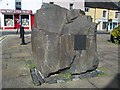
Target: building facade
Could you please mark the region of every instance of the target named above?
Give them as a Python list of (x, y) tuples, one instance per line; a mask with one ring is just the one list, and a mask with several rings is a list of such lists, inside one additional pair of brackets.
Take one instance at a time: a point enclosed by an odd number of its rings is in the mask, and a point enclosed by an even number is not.
[(58, 5), (65, 8), (70, 9), (79, 9), (84, 10), (84, 1), (86, 0), (44, 0), (41, 2), (46, 3), (57, 4)]
[(31, 10), (20, 10), (6, 9), (1, 9), (0, 12), (1, 22), (0, 20), (1, 23), (0, 28), (3, 29), (13, 29), (20, 28), (20, 27), (19, 28), (17, 24), (19, 24), (19, 26), (21, 25), (26, 29), (31, 29), (33, 23), (32, 20), (32, 15), (33, 17), (32, 12)]
[(36, 10), (40, 9), (42, 4), (42, 0), (22, 0), (21, 3), (22, 4), (21, 9), (24, 10), (32, 10), (33, 14), (37, 13), (36, 12)]
[(18, 27), (17, 23), (18, 24), (22, 25), (25, 29), (29, 30), (33, 27), (34, 21), (34, 14), (38, 8), (39, 10), (42, 4), (42, 1), (40, 0), (35, 0), (37, 1), (31, 0), (1, 0), (0, 3), (0, 29), (6, 30), (7, 29), (14, 29), (18, 28)]
[(15, 0), (0, 0), (0, 9), (15, 9)]
[(119, 19), (119, 7), (118, 7), (112, 2), (86, 2), (85, 7), (85, 11), (86, 15), (88, 15), (92, 17), (93, 18), (93, 22), (98, 23), (97, 31), (98, 30), (109, 31), (113, 30), (117, 25), (118, 27)]
[(84, 10), (84, 0), (0, 0), (0, 29), (6, 30), (9, 29), (16, 29), (18, 26), (16, 22), (17, 21), (21, 22), (20, 23), (20, 25), (22, 25), (25, 29), (29, 29), (28, 30), (32, 28), (34, 24), (34, 15), (38, 9), (40, 9), (42, 4), (44, 3), (48, 3), (60, 5), (62, 7), (69, 9), (79, 9)]

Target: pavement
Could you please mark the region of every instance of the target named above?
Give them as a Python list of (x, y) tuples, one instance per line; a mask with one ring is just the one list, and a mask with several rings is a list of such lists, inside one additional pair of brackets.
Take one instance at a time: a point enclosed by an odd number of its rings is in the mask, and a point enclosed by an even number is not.
[[(0, 29), (0, 37), (6, 35), (11, 35), (16, 34), (17, 30), (15, 29), (9, 29), (11, 30), (8, 29), (4, 30)], [(31, 33), (31, 29), (29, 30), (30, 29), (26, 29), (24, 30), (26, 34), (30, 34)], [(20, 32), (19, 30), (18, 35)]]
[[(14, 29), (8, 29), (4, 30), (0, 29), (0, 37), (6, 35), (16, 34), (16, 31), (18, 30)], [(97, 34), (108, 34), (111, 33), (103, 30), (99, 30), (98, 29)], [(25, 30), (26, 34), (31, 34), (31, 29), (25, 29), (24, 32)], [(20, 32), (19, 31), (19, 33), (20, 33)]]
[(35, 86), (32, 80), (30, 73), (29, 68), (27, 65), (27, 61), (31, 60), (32, 61), (33, 61), (31, 45), (31, 34), (26, 34), (25, 37), (25, 43), (26, 41), (27, 45), (19, 45), (21, 44), (21, 40), (19, 37), (19, 35), (15, 35), (15, 34), (13, 35), (6, 35), (5, 40), (4, 38), (1, 44), (0, 42), (0, 44), (2, 47), (2, 84), (2, 88), (98, 88), (96, 89), (103, 88), (117, 88), (119, 87), (118, 82), (118, 45), (110, 42), (109, 40), (110, 36), (109, 34), (97, 34), (97, 46), (99, 62), (98, 70), (100, 70), (104, 72), (104, 75), (101, 75), (97, 77), (92, 78), (78, 79), (74, 79), (71, 81), (67, 81), (67, 82), (51, 84), (45, 83), (40, 86)]

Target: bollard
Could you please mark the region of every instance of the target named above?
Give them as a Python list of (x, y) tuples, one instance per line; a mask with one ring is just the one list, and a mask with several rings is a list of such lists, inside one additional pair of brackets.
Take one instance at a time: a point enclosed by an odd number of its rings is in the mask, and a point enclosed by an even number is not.
[(24, 37), (24, 27), (20, 27), (20, 37), (22, 40), (21, 45), (26, 45)]
[(22, 28), (20, 25), (20, 38), (22, 38), (22, 32), (21, 34)]

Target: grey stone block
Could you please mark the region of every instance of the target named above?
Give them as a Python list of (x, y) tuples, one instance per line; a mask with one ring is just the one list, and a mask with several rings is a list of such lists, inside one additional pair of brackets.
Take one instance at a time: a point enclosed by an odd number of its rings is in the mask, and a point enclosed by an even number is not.
[[(91, 17), (81, 14), (81, 10), (74, 10), (70, 11), (66, 9), (56, 5), (47, 4), (43, 4), (42, 8), (36, 12), (35, 17), (35, 25), (33, 31), (32, 29), (32, 34), (31, 38), (32, 42), (32, 48), (34, 60), (35, 61), (37, 70), (39, 70), (44, 78), (48, 78), (51, 75), (53, 75), (57, 73), (61, 73), (61, 72), (66, 70), (70, 72), (68, 73), (74, 74), (86, 72), (90, 70), (92, 71), (92, 70), (96, 69), (99, 63), (99, 61), (97, 57), (97, 52), (96, 33), (96, 24), (92, 22)], [(75, 43), (74, 45), (75, 39), (75, 35), (84, 35), (87, 37), (83, 40), (85, 40), (85, 49), (83, 50), (76, 50), (74, 49)], [(83, 44), (82, 42), (81, 45)]]

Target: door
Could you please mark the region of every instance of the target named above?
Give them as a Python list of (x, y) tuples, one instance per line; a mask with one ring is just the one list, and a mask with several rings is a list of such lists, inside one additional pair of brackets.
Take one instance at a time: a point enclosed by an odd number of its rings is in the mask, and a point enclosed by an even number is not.
[(20, 26), (19, 20), (20, 22), (19, 18), (19, 14), (15, 14), (14, 17), (14, 25), (15, 27), (13, 28), (18, 29)]
[(31, 28), (35, 27), (34, 26), (34, 15), (31, 15)]

